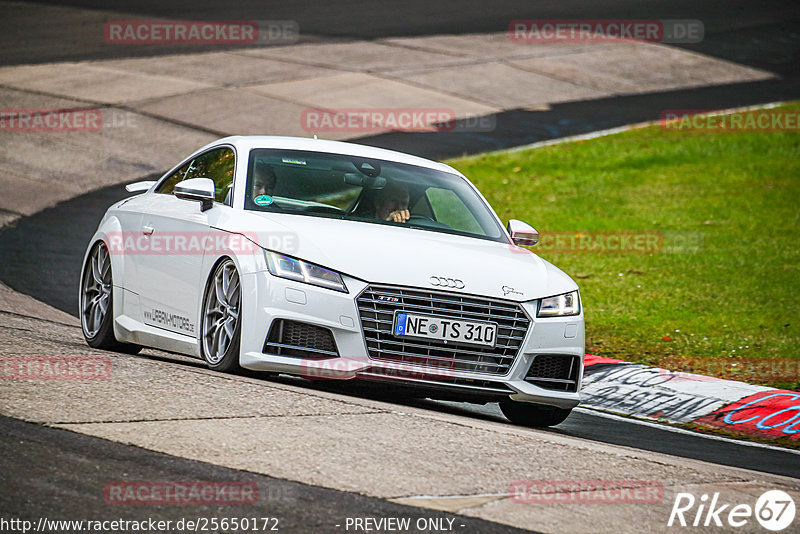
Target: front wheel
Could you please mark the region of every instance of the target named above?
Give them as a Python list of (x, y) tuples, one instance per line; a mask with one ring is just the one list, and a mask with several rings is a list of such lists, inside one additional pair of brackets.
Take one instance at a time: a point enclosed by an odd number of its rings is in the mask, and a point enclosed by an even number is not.
[(239, 274), (232, 260), (226, 259), (217, 266), (210, 280), (203, 303), (202, 334), (201, 348), (203, 357), (211, 369), (226, 372), (237, 370), (239, 366), (239, 352), (241, 329), (240, 313), (241, 307), (241, 291)]
[(536, 427), (548, 427), (557, 425), (564, 421), (571, 414), (571, 409), (564, 409), (553, 406), (547, 406), (509, 400), (499, 402), (500, 408), (504, 415), (512, 422), (523, 426)]
[(99, 242), (93, 248), (88, 258), (81, 278), (80, 305), (81, 326), (86, 341), (93, 348), (136, 354), (141, 350), (142, 346), (118, 341), (113, 333), (113, 282), (110, 256), (105, 243)]

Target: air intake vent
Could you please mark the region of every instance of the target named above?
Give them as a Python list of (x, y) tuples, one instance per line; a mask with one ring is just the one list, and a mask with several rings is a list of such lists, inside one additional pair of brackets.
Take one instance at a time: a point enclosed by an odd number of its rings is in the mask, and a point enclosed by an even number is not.
[(264, 348), (264, 353), (305, 358), (321, 358), (338, 357), (339, 355), (332, 333), (329, 329), (305, 323), (282, 319), (273, 321)]
[(536, 355), (526, 376), (525, 380), (542, 388), (563, 391), (568, 391), (572, 392), (577, 391), (579, 364), (577, 357), (569, 355)]

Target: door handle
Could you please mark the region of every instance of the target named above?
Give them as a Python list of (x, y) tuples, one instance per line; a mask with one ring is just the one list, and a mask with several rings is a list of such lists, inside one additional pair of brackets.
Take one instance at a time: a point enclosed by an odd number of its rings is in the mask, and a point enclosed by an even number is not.
[(142, 230), (143, 234), (148, 235), (148, 236), (153, 234), (154, 230), (154, 227), (145, 225), (145, 226), (142, 227)]

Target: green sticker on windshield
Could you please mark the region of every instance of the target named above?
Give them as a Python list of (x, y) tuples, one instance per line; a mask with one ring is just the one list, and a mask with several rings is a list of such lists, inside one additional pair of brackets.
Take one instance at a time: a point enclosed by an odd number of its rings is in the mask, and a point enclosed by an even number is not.
[(307, 165), (306, 161), (298, 159), (282, 158), (282, 162), (284, 163), (300, 165)]
[(254, 203), (260, 206), (267, 206), (272, 204), (274, 200), (271, 196), (267, 195), (260, 195), (255, 198), (254, 199)]

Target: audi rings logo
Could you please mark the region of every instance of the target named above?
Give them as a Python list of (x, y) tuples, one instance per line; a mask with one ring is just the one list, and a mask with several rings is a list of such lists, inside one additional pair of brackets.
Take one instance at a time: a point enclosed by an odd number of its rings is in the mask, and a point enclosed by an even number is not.
[(466, 286), (463, 281), (459, 279), (448, 278), (444, 277), (431, 276), (429, 280), (432, 285), (440, 287), (453, 288), (458, 289), (462, 289)]

